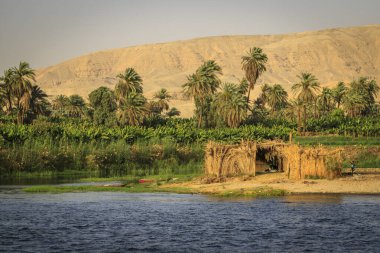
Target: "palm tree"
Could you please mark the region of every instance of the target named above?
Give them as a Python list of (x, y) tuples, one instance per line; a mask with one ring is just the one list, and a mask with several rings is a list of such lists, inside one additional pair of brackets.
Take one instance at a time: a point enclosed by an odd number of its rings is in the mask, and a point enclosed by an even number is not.
[(163, 88), (157, 92), (152, 97), (158, 101), (154, 101), (155, 105), (154, 106), (159, 109), (159, 113), (160, 113), (165, 110), (165, 111), (169, 109), (169, 102), (171, 97), (168, 92), (165, 88)]
[(29, 109), (31, 96), (32, 86), (32, 81), (35, 81), (35, 74), (34, 70), (30, 68), (29, 63), (24, 62), (20, 62), (19, 67), (12, 67), (12, 82), (14, 86), (14, 94), (16, 98), (17, 116), (17, 120), (19, 124), (23, 124), (24, 120), (24, 115)]
[(375, 98), (377, 97), (377, 93), (380, 91), (380, 87), (379, 87), (374, 79), (370, 79), (366, 77), (362, 77), (357, 80), (352, 81), (350, 84), (351, 90), (362, 97), (362, 100), (365, 101), (365, 107), (362, 112), (361, 114), (366, 115), (373, 113), (373, 109), (375, 105)]
[(298, 134), (301, 134), (301, 118), (303, 106), (304, 105), (303, 102), (297, 99), (291, 101), (288, 104), (285, 111), (285, 115), (290, 118), (294, 119), (295, 117), (297, 120), (297, 130)]
[(209, 112), (211, 98), (213, 94), (215, 94), (220, 85), (220, 80), (218, 76), (222, 74), (221, 68), (214, 60), (209, 60), (201, 65), (194, 74), (187, 76), (187, 82), (182, 86), (184, 91), (184, 96), (188, 98), (192, 97), (194, 99), (196, 108), (196, 114), (198, 121), (198, 127), (201, 127), (205, 117), (206, 125), (207, 127), (207, 120)]
[(35, 115), (45, 115), (48, 111), (48, 109), (49, 103), (47, 99), (48, 97), (46, 93), (38, 86), (37, 85), (33, 85), (32, 87), (30, 104), (30, 108), (31, 112)]
[(76, 94), (72, 95), (68, 98), (68, 100), (67, 111), (70, 116), (75, 117), (82, 117), (84, 114), (86, 107), (86, 105), (84, 99), (80, 96)]
[(275, 84), (272, 86), (267, 88), (266, 95), (266, 100), (271, 108), (272, 112), (278, 111), (285, 107), (287, 103), (288, 95), (288, 94), (283, 87), (279, 84)]
[(140, 93), (135, 92), (131, 92), (125, 97), (120, 100), (119, 108), (117, 112), (117, 118), (121, 125), (125, 125), (125, 124), (133, 126), (137, 126), (142, 124), (145, 116), (147, 113), (146, 102), (146, 98)]
[(264, 107), (265, 107), (266, 103), (267, 105), (268, 99), (268, 95), (269, 91), (271, 88), (269, 84), (266, 83), (261, 86), (261, 92), (260, 96), (259, 96), (262, 102)]
[(12, 84), (13, 73), (12, 69), (9, 69), (4, 71), (4, 76), (0, 77), (0, 93), (4, 100), (4, 102), (6, 109), (7, 114), (10, 114), (12, 111), (13, 105), (12, 100), (14, 91), (13, 90), (14, 88)]
[[(242, 61), (242, 68), (245, 72), (245, 76), (249, 83), (249, 85), (247, 97), (247, 105), (250, 104), (249, 103), (250, 95), (251, 90), (253, 90), (257, 80), (266, 69), (265, 65), (268, 59), (266, 54), (264, 54), (261, 48), (253, 47), (255, 48), (250, 48), (246, 55), (241, 57)], [(247, 111), (248, 110), (248, 106), (247, 106)]]
[(335, 88), (333, 89), (332, 93), (335, 103), (336, 101), (337, 107), (339, 109), (344, 97), (347, 90), (346, 86), (345, 86), (344, 82), (339, 82)]
[(244, 95), (241, 91), (239, 86), (231, 83), (225, 83), (222, 88), (222, 91), (216, 95), (215, 101), (215, 105), (218, 109), (217, 110), (217, 114), (226, 122), (228, 126), (234, 128), (238, 127), (245, 118), (246, 118), (247, 114), (246, 110), (247, 104), (246, 99)]
[(320, 110), (324, 113), (330, 112), (334, 107), (334, 93), (331, 89), (324, 87), (322, 90), (321, 94), (317, 97), (317, 99), (319, 106)]
[(244, 78), (240, 80), (239, 87), (240, 93), (245, 94), (248, 92), (249, 83), (248, 82), (246, 78)]
[(166, 114), (169, 118), (176, 117), (174, 116), (178, 116), (182, 113), (175, 107), (172, 107)]
[(297, 99), (303, 103), (304, 114), (303, 121), (303, 129), (304, 133), (306, 131), (307, 109), (307, 104), (315, 102), (316, 96), (316, 92), (320, 90), (320, 85), (317, 78), (313, 75), (310, 73), (300, 73), (302, 74), (297, 76), (300, 80), (300, 81), (292, 86), (292, 89), (294, 93), (298, 93)]
[(60, 116), (64, 116), (67, 114), (68, 108), (70, 104), (70, 101), (68, 97), (64, 95), (58, 95), (52, 102), (52, 106), (56, 113)]
[(345, 109), (345, 110), (350, 117), (355, 117), (361, 115), (364, 110), (365, 110), (366, 106), (366, 102), (364, 97), (357, 93), (352, 89), (350, 89), (346, 94), (346, 95), (343, 100), (343, 105)]
[(117, 84), (115, 88), (115, 94), (118, 99), (119, 100), (123, 99), (129, 94), (133, 92), (138, 93), (142, 93), (143, 91), (142, 84), (142, 79), (138, 73), (132, 68), (127, 68), (124, 73), (125, 74), (121, 74), (117, 75), (117, 78), (119, 78), (119, 82)]

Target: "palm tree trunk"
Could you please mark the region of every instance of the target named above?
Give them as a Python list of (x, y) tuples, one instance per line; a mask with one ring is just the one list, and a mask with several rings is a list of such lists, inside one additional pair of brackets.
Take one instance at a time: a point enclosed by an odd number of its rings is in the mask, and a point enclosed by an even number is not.
[(249, 109), (250, 95), (251, 89), (249, 88), (248, 87), (247, 101), (247, 114)]
[(8, 115), (11, 114), (12, 110), (12, 100), (10, 94), (7, 94), (8, 105), (7, 112)]
[(202, 124), (202, 113), (200, 113), (198, 117), (198, 128), (201, 128)]
[(305, 136), (306, 130), (306, 125), (307, 117), (307, 113), (306, 104), (304, 104), (303, 108), (304, 106), (304, 111), (303, 126), (303, 132)]
[(300, 136), (301, 132), (301, 111), (299, 107), (297, 110), (297, 124), (298, 122), (297, 127), (297, 131)]

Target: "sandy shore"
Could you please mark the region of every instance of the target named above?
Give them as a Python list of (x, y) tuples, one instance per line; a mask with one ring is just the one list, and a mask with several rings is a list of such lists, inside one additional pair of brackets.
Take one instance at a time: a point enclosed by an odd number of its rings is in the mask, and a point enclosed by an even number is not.
[[(287, 179), (284, 173), (274, 173), (259, 175), (255, 177), (249, 178), (244, 177), (230, 178), (224, 182), (218, 183), (205, 183), (198, 179), (190, 182), (186, 182), (174, 185), (191, 189), (196, 192), (208, 194), (216, 194), (230, 191), (247, 190), (254, 189), (260, 187), (270, 187), (274, 189), (279, 189), (287, 191), (289, 193), (336, 193), (359, 194), (380, 194), (380, 170), (372, 170), (373, 173), (361, 173), (359, 172), (353, 176), (347, 175), (337, 179), (332, 180), (322, 179), (310, 180), (312, 179), (296, 180)], [(162, 187), (174, 187), (170, 184)]]

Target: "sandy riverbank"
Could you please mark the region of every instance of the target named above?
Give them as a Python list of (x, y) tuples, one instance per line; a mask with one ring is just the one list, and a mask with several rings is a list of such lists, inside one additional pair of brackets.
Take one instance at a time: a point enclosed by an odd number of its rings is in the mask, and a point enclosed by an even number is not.
[(252, 189), (256, 189), (262, 187), (269, 187), (276, 189), (284, 190), (289, 193), (336, 193), (359, 194), (380, 194), (380, 170), (372, 170), (374, 173), (361, 173), (359, 172), (353, 176), (347, 175), (333, 180), (321, 179), (317, 179), (313, 180), (309, 179), (299, 180), (295, 180), (287, 179), (285, 173), (276, 173), (264, 174), (249, 178), (245, 177), (228, 178), (224, 182), (216, 183), (205, 183), (204, 180), (199, 179), (188, 182), (173, 184), (167, 184), (160, 187), (165, 188), (169, 188), (174, 186), (188, 188), (195, 192), (207, 194), (217, 194), (232, 191), (248, 191)]

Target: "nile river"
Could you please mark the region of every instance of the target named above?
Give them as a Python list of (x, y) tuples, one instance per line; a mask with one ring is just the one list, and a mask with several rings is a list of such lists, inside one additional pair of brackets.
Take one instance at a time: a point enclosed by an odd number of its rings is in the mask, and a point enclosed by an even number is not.
[(183, 252), (302, 252), (306, 251), (319, 252), (380, 252), (380, 196), (324, 195), (302, 195), (277, 198), (253, 199), (220, 199), (197, 195), (161, 194), (94, 193), (36, 194), (26, 194), (16, 187), (0, 186), (0, 252), (7, 252)]

